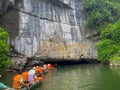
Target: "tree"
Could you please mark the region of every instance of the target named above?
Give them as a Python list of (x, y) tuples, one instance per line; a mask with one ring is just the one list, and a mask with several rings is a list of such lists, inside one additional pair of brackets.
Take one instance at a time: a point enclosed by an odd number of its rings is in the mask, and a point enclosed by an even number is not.
[(107, 24), (111, 23), (115, 23), (119, 18), (120, 20), (120, 9), (119, 5), (120, 7), (120, 2), (112, 0), (86, 0), (84, 4), (84, 10), (86, 14), (87, 18), (87, 22), (86, 26), (90, 28), (94, 28), (95, 29), (99, 32), (101, 32), (101, 30), (107, 26)]
[(116, 63), (120, 62), (120, 6), (119, 8), (120, 4), (120, 0), (86, 0), (84, 4), (84, 10), (86, 14), (87, 23), (86, 24), (87, 27), (90, 28), (97, 30), (99, 35), (100, 40), (98, 44), (97, 43), (98, 59), (99, 60), (103, 62), (110, 62), (119, 61)]
[(10, 49), (9, 48), (8, 41), (7, 43), (8, 39), (8, 33), (2, 28), (0, 28), (0, 72), (4, 70), (7, 66), (8, 65), (11, 63), (9, 58), (8, 55)]
[(99, 43), (97, 45), (98, 55), (98, 59), (103, 62), (109, 62), (120, 61), (120, 21), (118, 21), (114, 24), (109, 24), (108, 27), (105, 28), (100, 36), (100, 40), (101, 39)]

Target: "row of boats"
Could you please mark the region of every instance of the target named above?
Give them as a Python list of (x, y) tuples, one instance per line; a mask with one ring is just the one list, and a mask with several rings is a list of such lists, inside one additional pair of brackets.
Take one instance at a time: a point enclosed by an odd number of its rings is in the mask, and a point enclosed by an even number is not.
[[(41, 78), (41, 75), (47, 74), (49, 70), (53, 70), (55, 68), (51, 65), (53, 64), (49, 64), (45, 66), (44, 64), (44, 68), (43, 73), (42, 71), (40, 75), (38, 72), (39, 71), (36, 71), (38, 79), (39, 78)], [(42, 79), (38, 80), (35, 84), (29, 86), (29, 89), (28, 87), (24, 87), (20, 89), (22, 90), (30, 90), (36, 87), (41, 84), (42, 84)], [(46, 68), (46, 66), (47, 66), (47, 67)]]
[(36, 66), (31, 69), (32, 70), (27, 71), (23, 71), (23, 72), (18, 74), (14, 76), (13, 81), (13, 87), (12, 88), (8, 87), (7, 87), (4, 89), (1, 90), (30, 90), (41, 84), (42, 84), (42, 79), (45, 73), (46, 74), (49, 70), (53, 70), (55, 68), (51, 65), (53, 64), (46, 64), (42, 66)]

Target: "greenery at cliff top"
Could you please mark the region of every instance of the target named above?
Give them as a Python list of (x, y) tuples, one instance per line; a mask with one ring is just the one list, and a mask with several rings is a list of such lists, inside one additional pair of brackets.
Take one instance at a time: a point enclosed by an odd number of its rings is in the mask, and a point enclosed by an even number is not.
[(8, 65), (11, 63), (9, 57), (8, 56), (9, 50), (9, 46), (7, 42), (8, 40), (8, 33), (6, 32), (5, 31), (3, 28), (0, 28), (0, 72), (2, 72), (6, 67)]
[(115, 23), (119, 18), (120, 20), (120, 1), (118, 0), (86, 0), (84, 4), (84, 8), (87, 18), (87, 27), (94, 29), (95, 29), (99, 32), (101, 33), (101, 30), (105, 28), (106, 27), (108, 23)]
[(90, 28), (95, 29), (97, 32), (98, 30), (100, 41), (97, 45), (98, 57), (99, 60), (103, 62), (109, 62), (120, 61), (120, 0), (86, 0), (84, 4), (84, 8), (86, 15), (87, 19), (87, 23), (86, 26)]

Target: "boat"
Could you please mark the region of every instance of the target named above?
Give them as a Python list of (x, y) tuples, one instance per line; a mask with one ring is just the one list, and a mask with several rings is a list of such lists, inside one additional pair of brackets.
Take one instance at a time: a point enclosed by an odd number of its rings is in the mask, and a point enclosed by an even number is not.
[(48, 73), (48, 71), (50, 71), (54, 70), (54, 66), (53, 68), (46, 69), (42, 74), (44, 74), (44, 75)]
[[(29, 87), (30, 89), (30, 90), (42, 84), (42, 80), (38, 81), (40, 82), (35, 83), (35, 84), (28, 87), (21, 88), (21, 90), (28, 90)], [(43, 72), (44, 75), (48, 73), (49, 70), (53, 70), (53, 68), (49, 69), (48, 71), (48, 69)], [(39, 77), (41, 75), (39, 74), (36, 76)]]
[[(33, 89), (42, 84), (42, 80), (40, 80), (40, 81), (35, 83), (35, 84), (28, 87), (27, 86), (20, 89), (21, 90), (29, 90)], [(48, 73), (48, 71), (53, 70), (54, 70), (54, 66), (53, 68), (46, 69), (42, 74), (44, 75)], [(39, 75), (35, 75), (38, 77), (40, 77), (40, 74), (37, 74)], [(13, 88), (11, 89), (13, 90)]]
[(54, 70), (54, 67), (50, 68), (47, 70)]
[(21, 88), (21, 90), (29, 90), (28, 88), (30, 88), (30, 90), (32, 89), (37, 87), (38, 86), (42, 84), (42, 80), (38, 81), (40, 82), (35, 83), (35, 84), (28, 87)]

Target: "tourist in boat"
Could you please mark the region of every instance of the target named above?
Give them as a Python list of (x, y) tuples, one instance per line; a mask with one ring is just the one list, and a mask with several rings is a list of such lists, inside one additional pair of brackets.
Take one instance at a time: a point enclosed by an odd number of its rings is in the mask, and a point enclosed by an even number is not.
[(44, 68), (41, 66), (37, 66), (36, 69), (36, 74), (38, 74), (42, 75), (44, 71)]
[(47, 69), (49, 70), (53, 68), (53, 65), (51, 64), (47, 64)]
[(44, 71), (47, 70), (47, 65), (45, 63), (43, 66)]
[(25, 84), (29, 85), (28, 78), (28, 71), (24, 71), (22, 74), (23, 79)]
[(16, 90), (20, 90), (23, 85), (24, 87), (24, 81), (22, 75), (18, 74), (19, 75), (15, 75), (13, 79), (13, 88)]
[(49, 67), (50, 67), (51, 70), (53, 67), (53, 65), (51, 63)]
[(28, 81), (28, 71), (24, 71), (22, 74), (23, 80), (24, 80), (24, 84), (25, 84), (28, 90), (30, 90), (30, 86), (29, 88), (30, 84)]
[(34, 84), (34, 80), (36, 69), (34, 66), (32, 69), (28, 71), (28, 81), (32, 86)]
[(26, 84), (24, 80), (28, 80), (25, 78), (25, 71), (23, 74), (20, 70), (18, 73), (20, 74), (15, 75), (13, 79), (13, 88), (16, 90), (21, 90), (21, 88), (26, 87), (28, 88), (28, 90), (29, 90), (29, 86), (28, 86), (27, 82)]
[(34, 81), (36, 83), (42, 80), (42, 76), (36, 77), (38, 76), (35, 76)]

